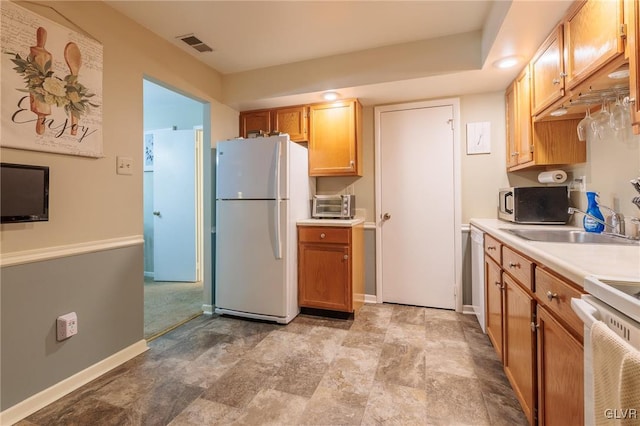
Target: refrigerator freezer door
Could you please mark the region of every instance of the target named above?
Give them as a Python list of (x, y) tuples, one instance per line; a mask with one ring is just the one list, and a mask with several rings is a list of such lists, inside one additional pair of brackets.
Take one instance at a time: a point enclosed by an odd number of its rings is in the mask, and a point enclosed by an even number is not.
[[(279, 317), (288, 315), (286, 302), (288, 281), (286, 270), (288, 260), (286, 245), (288, 231), (285, 220), (286, 214), (282, 214), (279, 228), (282, 234), (279, 240), (284, 255), (282, 259), (276, 259), (278, 239), (275, 226), (276, 200), (225, 200), (216, 202), (217, 216), (216, 231), (216, 307), (235, 311)], [(281, 212), (286, 212), (288, 201), (278, 201), (282, 204)]]
[(275, 137), (222, 141), (217, 143), (217, 199), (285, 199), (289, 198), (288, 189), (288, 158), (289, 144), (287, 135)]

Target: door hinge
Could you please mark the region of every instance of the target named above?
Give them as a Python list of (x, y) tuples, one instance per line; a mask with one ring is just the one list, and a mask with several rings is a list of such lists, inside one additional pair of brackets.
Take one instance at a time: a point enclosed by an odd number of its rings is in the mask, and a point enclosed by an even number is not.
[(533, 312), (531, 317), (531, 321), (530, 325), (532, 333), (536, 333), (539, 327), (540, 326), (536, 323), (537, 321), (537, 320), (535, 312)]
[(530, 153), (532, 153), (533, 155), (534, 150), (534, 146), (532, 143), (530, 146)]
[(627, 24), (621, 24), (619, 28), (619, 36), (624, 39), (627, 37)]
[(448, 119), (447, 122), (448, 123), (450, 124), (451, 130), (454, 130), (454, 120), (452, 119)]

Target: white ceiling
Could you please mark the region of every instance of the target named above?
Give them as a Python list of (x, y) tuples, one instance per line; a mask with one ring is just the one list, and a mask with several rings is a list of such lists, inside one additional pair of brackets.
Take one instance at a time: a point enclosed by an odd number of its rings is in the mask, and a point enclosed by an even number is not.
[[(169, 41), (222, 74), (227, 75), (313, 60), (389, 46), (401, 48), (408, 43), (481, 30), (484, 44), (481, 56), (485, 63), (476, 70), (407, 79), (393, 82), (386, 81), (336, 88), (343, 97), (359, 97), (365, 106), (404, 100), (478, 93), (504, 89), (522, 66), (515, 70), (498, 70), (490, 65), (499, 56), (518, 53), (528, 60), (570, 6), (573, 0), (530, 0), (366, 1), (170, 1), (140, 0), (136, 1), (105, 1), (111, 6), (161, 37)], [(316, 92), (271, 99), (246, 99), (231, 105), (239, 109), (245, 109), (320, 101)], [(175, 37), (192, 33), (215, 50), (213, 52), (199, 53)]]

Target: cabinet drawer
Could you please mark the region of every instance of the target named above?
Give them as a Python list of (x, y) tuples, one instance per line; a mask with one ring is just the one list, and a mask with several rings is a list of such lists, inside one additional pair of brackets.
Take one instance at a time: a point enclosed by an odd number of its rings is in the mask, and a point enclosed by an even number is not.
[(347, 227), (326, 227), (302, 226), (298, 226), (298, 238), (300, 242), (327, 243), (341, 243), (348, 244), (350, 240), (351, 229)]
[(505, 246), (502, 250), (502, 268), (527, 288), (533, 291), (532, 280), (532, 272), (533, 266), (532, 262)]
[(536, 290), (535, 294), (540, 304), (545, 306), (548, 310), (555, 314), (569, 325), (573, 330), (582, 336), (583, 332), (583, 323), (571, 308), (571, 298), (580, 298), (582, 293), (564, 281), (552, 275), (540, 268), (536, 268), (535, 275)]
[(488, 255), (499, 264), (501, 264), (501, 243), (496, 240), (489, 235), (485, 233), (484, 236), (484, 249), (486, 254)]

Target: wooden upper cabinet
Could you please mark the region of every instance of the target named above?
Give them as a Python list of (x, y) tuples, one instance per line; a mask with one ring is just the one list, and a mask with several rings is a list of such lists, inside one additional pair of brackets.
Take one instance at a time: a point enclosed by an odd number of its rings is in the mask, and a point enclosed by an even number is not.
[(508, 89), (506, 93), (507, 148), (507, 167), (508, 169), (533, 160), (532, 139), (532, 126), (531, 107), (530, 74), (528, 65), (520, 74)]
[(303, 142), (308, 140), (308, 106), (294, 106), (274, 109), (247, 111), (240, 113), (240, 136), (247, 138), (249, 132), (261, 131), (267, 133), (273, 131), (277, 131), (283, 133), (288, 133), (292, 141)]
[(361, 104), (356, 100), (347, 100), (333, 103), (311, 105), (309, 109), (310, 133), (308, 148), (309, 148), (309, 176), (362, 176)]
[(564, 71), (563, 48), (563, 36), (562, 25), (559, 25), (550, 35), (534, 56), (530, 63), (531, 75), (531, 101), (532, 113), (535, 115), (540, 113), (546, 108), (564, 96)]
[(296, 107), (279, 108), (272, 111), (272, 126), (273, 130), (289, 134), (291, 141), (308, 141), (308, 119), (307, 112), (308, 108), (305, 106), (294, 106)]
[(628, 14), (628, 26), (627, 49), (629, 57), (630, 85), (630, 98), (636, 102), (631, 103), (632, 113), (632, 120), (633, 130), (635, 134), (640, 134), (640, 42), (640, 5), (638, 0), (634, 0), (626, 2)]
[(624, 2), (620, 0), (606, 1), (591, 0), (577, 3), (567, 16), (564, 25), (565, 73), (566, 71), (565, 85), (566, 89), (570, 89), (580, 83), (604, 65), (623, 53), (625, 47), (622, 29), (624, 24), (623, 17)]
[(506, 157), (507, 168), (513, 167), (518, 164), (518, 145), (516, 141), (517, 140), (518, 126), (517, 115), (516, 84), (515, 81), (507, 88), (505, 96), (506, 102), (506, 121), (507, 143), (507, 148)]
[(260, 110), (258, 111), (249, 111), (240, 113), (240, 136), (246, 138), (249, 132), (261, 131), (267, 133), (271, 131), (271, 110)]

